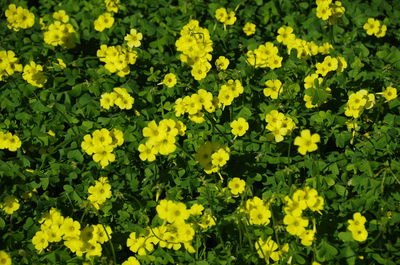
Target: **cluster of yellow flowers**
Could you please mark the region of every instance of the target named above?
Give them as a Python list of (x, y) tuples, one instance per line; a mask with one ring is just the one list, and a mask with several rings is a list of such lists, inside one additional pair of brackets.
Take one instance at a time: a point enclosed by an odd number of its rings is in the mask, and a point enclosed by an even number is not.
[(43, 87), (43, 85), (47, 82), (47, 78), (43, 71), (43, 67), (41, 65), (37, 64), (34, 61), (30, 61), (30, 63), (24, 66), (22, 75), (23, 79), (27, 81), (30, 84), (37, 87)]
[(17, 135), (14, 135), (9, 132), (5, 133), (0, 131), (0, 150), (3, 149), (7, 149), (10, 151), (15, 151), (19, 148), (20, 148), (22, 143)]
[(320, 142), (320, 135), (316, 133), (315, 133), (311, 135), (311, 134), (310, 130), (306, 129), (301, 131), (300, 136), (297, 136), (294, 141), (294, 145), (300, 146), (298, 148), (298, 152), (303, 155), (307, 155), (307, 152), (311, 152), (315, 151), (319, 148), (318, 147), (316, 143)]
[[(199, 204), (194, 204), (189, 210), (184, 203), (167, 200), (161, 200), (156, 209), (158, 216), (166, 222), (162, 225), (154, 228), (148, 227), (146, 228), (144, 233), (138, 234), (134, 232), (131, 233), (127, 241), (127, 245), (131, 251), (141, 256), (147, 255), (154, 250), (154, 248), (157, 244), (161, 247), (175, 250), (179, 250), (183, 245), (190, 254), (196, 252), (191, 243), (195, 235), (195, 223), (204, 229), (215, 225), (215, 218), (206, 212), (203, 213), (204, 207)], [(192, 216), (193, 222), (189, 221)], [(200, 218), (200, 222), (196, 220)]]
[(41, 230), (37, 231), (32, 240), (34, 247), (40, 252), (46, 249), (49, 245), (49, 243), (54, 243), (63, 241), (64, 245), (72, 252), (79, 256), (85, 255), (88, 258), (94, 256), (101, 256), (102, 250), (101, 244), (108, 242), (111, 238), (112, 231), (110, 227), (101, 224), (93, 225), (88, 225), (82, 229), (80, 223), (72, 218), (68, 217), (64, 218), (57, 209), (53, 208), (39, 221), (41, 224)]
[(340, 1), (337, 1), (333, 2), (333, 0), (316, 0), (317, 7), (316, 12), (317, 17), (322, 19), (323, 20), (328, 20), (329, 23), (332, 24), (336, 21), (342, 16), (344, 15), (345, 9)]
[(196, 152), (195, 158), (205, 170), (206, 173), (209, 174), (216, 172), (222, 167), (226, 164), (230, 157), (229, 155), (230, 149), (222, 144), (210, 142), (205, 142)]
[(282, 66), (282, 62), (283, 58), (278, 55), (278, 48), (271, 42), (267, 42), (264, 44), (260, 45), (257, 49), (248, 51), (246, 55), (247, 57), (247, 62), (251, 65), (257, 68), (267, 68), (274, 69), (279, 68)]
[(276, 110), (272, 110), (267, 114), (265, 119), (267, 123), (266, 128), (268, 130), (271, 132), (270, 135), (273, 136), (276, 142), (280, 142), (283, 141), (284, 137), (285, 136), (290, 134), (296, 126), (296, 125), (292, 119), (292, 118)]
[(292, 49), (295, 49), (297, 52), (297, 58), (303, 59), (320, 54), (324, 55), (329, 54), (330, 50), (334, 48), (332, 45), (326, 42), (319, 46), (313, 41), (307, 41), (296, 37), (296, 36), (293, 32), (293, 28), (289, 26), (283, 26), (278, 29), (278, 36), (276, 37), (277, 41), (281, 43), (286, 46), (288, 50), (288, 54), (290, 54)]
[(368, 18), (367, 23), (365, 23), (363, 27), (368, 35), (374, 35), (378, 38), (381, 38), (385, 36), (386, 34), (387, 28), (388, 27), (379, 20), (372, 18)]
[(228, 12), (226, 9), (227, 8), (218, 8), (215, 13), (215, 16), (218, 21), (224, 24), (224, 26), (231, 25), (233, 25), (236, 21), (237, 19), (235, 15), (235, 12), (233, 11)]
[(105, 63), (105, 67), (109, 72), (113, 73), (117, 73), (118, 76), (123, 77), (130, 73), (129, 65), (135, 64), (137, 57), (137, 52), (128, 47), (126, 48), (119, 45), (113, 46), (101, 45), (99, 50), (97, 50), (97, 55), (101, 61)]
[(302, 190), (296, 190), (290, 199), (288, 196), (285, 197), (286, 205), (284, 208), (285, 214), (283, 221), (286, 226), (286, 229), (289, 234), (299, 237), (301, 239), (301, 243), (306, 246), (310, 246), (314, 238), (316, 232), (315, 223), (313, 229), (306, 229), (310, 221), (302, 216), (304, 210), (309, 209), (312, 211), (318, 211), (321, 215), (321, 210), (323, 210), (324, 202), (323, 197), (319, 196), (317, 191), (312, 188), (306, 187)]
[(18, 59), (19, 58), (15, 57), (15, 53), (11, 50), (7, 51), (4, 50), (0, 51), (0, 81), (2, 81), (4, 76), (5, 77), (13, 75), (16, 72), (21, 72), (22, 70), (22, 64), (18, 64)]
[(10, 265), (12, 264), (12, 260), (8, 253), (4, 251), (0, 250), (0, 264), (3, 265)]
[(305, 102), (305, 106), (308, 108), (314, 108), (319, 106), (326, 102), (327, 102), (328, 99), (322, 100), (324, 99), (319, 99), (313, 105), (313, 100), (314, 98), (308, 94), (308, 91), (311, 91), (311, 89), (323, 89), (329, 96), (330, 97), (331, 90), (329, 87), (323, 88), (321, 88), (321, 87), (323, 83), (323, 78), (319, 77), (319, 74), (314, 73), (305, 77), (304, 82), (305, 93), (303, 99)]
[(10, 215), (12, 214), (20, 208), (20, 206), (19, 202), (17, 198), (13, 196), (6, 196), (3, 200), (2, 204), (1, 202), (0, 205), (0, 209), (4, 211), (5, 213)]
[(33, 13), (26, 9), (20, 6), (17, 7), (15, 4), (10, 4), (5, 12), (5, 13), (7, 20), (7, 26), (9, 29), (13, 29), (14, 31), (18, 31), (21, 29), (25, 29), (29, 28), (33, 26), (35, 21), (35, 17)]
[(120, 0), (104, 0), (104, 1), (107, 11), (117, 13), (119, 9)]
[(341, 56), (334, 58), (330, 56), (327, 56), (323, 59), (325, 60), (321, 63), (317, 63), (316, 66), (316, 73), (319, 74), (324, 77), (325, 76), (331, 71), (343, 72), (347, 67), (348, 66), (346, 60)]
[(183, 63), (187, 64), (192, 68), (191, 75), (197, 80), (201, 80), (205, 78), (208, 72), (212, 67), (209, 62), (212, 58), (211, 52), (213, 51), (213, 44), (208, 30), (199, 26), (199, 21), (195, 20), (191, 20), (189, 23), (184, 26), (180, 32), (180, 37), (175, 43), (178, 52), (183, 52), (180, 55), (180, 59)]
[(207, 91), (203, 89), (199, 89), (197, 93), (193, 94), (190, 96), (186, 96), (182, 98), (178, 98), (175, 102), (175, 106), (174, 107), (176, 116), (179, 117), (184, 114), (187, 113), (190, 120), (196, 123), (200, 123), (204, 122), (204, 115), (203, 110), (204, 110), (210, 113), (214, 112), (218, 106), (218, 99), (212, 95), (212, 93)]
[(100, 103), (101, 107), (108, 110), (109, 108), (114, 106), (115, 105), (117, 106), (121, 109), (126, 109), (128, 110), (132, 109), (132, 106), (134, 102), (134, 98), (129, 94), (125, 88), (117, 87), (115, 87), (113, 92), (109, 93), (103, 93), (101, 96)]
[(48, 26), (44, 26), (45, 31), (44, 34), (44, 42), (50, 45), (55, 46), (59, 45), (68, 48), (74, 48), (76, 44), (76, 37), (75, 30), (72, 24), (68, 23), (69, 17), (64, 10), (60, 10), (53, 13), (54, 22)]
[(366, 240), (368, 236), (368, 232), (365, 227), (366, 219), (365, 217), (360, 214), (362, 213), (357, 212), (353, 214), (353, 219), (348, 220), (348, 224), (349, 224), (347, 228), (352, 234), (353, 239), (357, 241), (362, 242)]
[(88, 134), (84, 136), (84, 140), (81, 145), (82, 149), (89, 155), (93, 155), (93, 159), (95, 162), (99, 162), (102, 168), (106, 167), (111, 162), (115, 161), (115, 154), (112, 153), (113, 149), (123, 144), (124, 140), (123, 136), (123, 132), (117, 129), (113, 129), (110, 131), (104, 128), (100, 130), (95, 130), (92, 135)]
[(271, 211), (269, 209), (269, 203), (267, 203), (258, 197), (256, 196), (246, 201), (244, 209), (240, 210), (245, 213), (249, 221), (249, 224), (254, 225), (268, 225), (270, 222), (271, 215)]
[(105, 203), (107, 199), (111, 198), (112, 194), (111, 190), (111, 186), (108, 181), (109, 180), (105, 177), (100, 177), (95, 183), (95, 185), (88, 188), (88, 192), (89, 194), (88, 199), (91, 203), (95, 209), (99, 210), (101, 206)]
[(157, 124), (154, 120), (148, 123), (147, 127), (143, 128), (143, 136), (147, 138), (145, 144), (140, 144), (138, 147), (140, 154), (139, 156), (142, 161), (154, 161), (157, 154), (166, 155), (170, 154), (176, 150), (176, 135), (185, 136), (186, 127), (181, 121), (177, 121), (170, 119), (163, 119)]
[(227, 83), (222, 85), (219, 91), (218, 98), (218, 102), (224, 105), (224, 106), (228, 106), (232, 104), (233, 100), (241, 95), (244, 91), (244, 89), (240, 80), (233, 80), (231, 79), (227, 81)]
[(368, 91), (364, 89), (362, 89), (354, 93), (354, 92), (349, 95), (349, 98), (345, 106), (345, 115), (348, 117), (358, 118), (365, 109), (370, 109), (374, 106), (375, 102), (375, 97), (373, 93), (368, 93)]
[(266, 263), (267, 264), (271, 264), (270, 260), (271, 258), (274, 262), (273, 264), (277, 264), (276, 262), (278, 262), (281, 257), (282, 256), (288, 253), (289, 249), (289, 245), (290, 244), (286, 243), (279, 248), (278, 244), (273, 240), (271, 236), (270, 236), (265, 240), (264, 241), (261, 237), (255, 244), (255, 248), (260, 258), (264, 259)]
[(95, 30), (101, 32), (108, 28), (111, 28), (113, 25), (115, 20), (113, 16), (113, 14), (107, 12), (102, 14), (94, 21), (94, 26)]

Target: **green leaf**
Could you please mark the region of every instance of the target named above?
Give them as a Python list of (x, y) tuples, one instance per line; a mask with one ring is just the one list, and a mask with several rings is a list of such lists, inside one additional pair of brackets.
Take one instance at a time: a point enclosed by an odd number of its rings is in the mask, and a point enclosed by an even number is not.
[(338, 254), (338, 250), (333, 246), (329, 244), (326, 240), (323, 240), (320, 245), (318, 250), (317, 253), (318, 260), (325, 261), (333, 260), (336, 256)]
[(0, 217), (0, 229), (3, 229), (5, 227), (5, 223), (4, 219)]
[(84, 159), (82, 153), (78, 150), (71, 150), (73, 151), (69, 151), (67, 154), (68, 159), (73, 159), (79, 162), (83, 162)]
[(348, 232), (340, 232), (338, 233), (338, 237), (344, 242), (350, 242), (354, 241), (352, 236), (351, 232), (347, 231)]
[(64, 185), (63, 187), (66, 192), (70, 192), (69, 193), (74, 191), (74, 188), (70, 185)]
[(48, 177), (46, 178), (40, 178), (40, 182), (43, 189), (46, 190), (48, 187), (49, 183), (49, 179)]

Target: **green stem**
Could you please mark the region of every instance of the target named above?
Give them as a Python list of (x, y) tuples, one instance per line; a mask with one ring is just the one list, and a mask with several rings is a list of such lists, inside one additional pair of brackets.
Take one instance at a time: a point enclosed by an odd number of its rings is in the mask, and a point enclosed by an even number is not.
[(110, 247), (112, 252), (114, 264), (117, 265), (115, 251), (111, 238), (107, 231), (106, 227), (105, 227), (103, 223), (102, 226), (107, 236)]
[(207, 118), (211, 123), (213, 128), (214, 128), (224, 137), (226, 141), (232, 145), (233, 144), (231, 140), (229, 140), (225, 134), (215, 125), (217, 125), (215, 121), (206, 113), (205, 114), (205, 115)]

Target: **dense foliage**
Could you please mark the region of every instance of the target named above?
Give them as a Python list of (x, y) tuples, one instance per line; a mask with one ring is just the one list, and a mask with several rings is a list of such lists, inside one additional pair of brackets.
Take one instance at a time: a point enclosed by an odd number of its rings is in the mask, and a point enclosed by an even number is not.
[(321, 0), (175, 1), (65, 0), (13, 1), (1, 0), (0, 47), (0, 264), (121, 264), (125, 265), (150, 264), (379, 264), (396, 265), (400, 257), (400, 103), (396, 93), (400, 83), (400, 2), (387, 0)]

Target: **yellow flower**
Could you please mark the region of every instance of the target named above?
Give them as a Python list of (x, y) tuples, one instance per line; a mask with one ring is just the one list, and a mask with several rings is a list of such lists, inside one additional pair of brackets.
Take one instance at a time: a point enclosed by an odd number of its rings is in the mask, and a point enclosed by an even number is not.
[(47, 82), (47, 78), (43, 72), (43, 68), (41, 65), (37, 65), (34, 61), (30, 61), (30, 63), (24, 66), (22, 77), (25, 80), (30, 84), (37, 87), (41, 88)]
[(224, 22), (224, 25), (233, 25), (236, 21), (237, 19), (235, 15), (234, 11), (230, 11), (227, 16)]
[(94, 146), (98, 147), (99, 146), (107, 146), (111, 145), (112, 141), (112, 138), (110, 134), (110, 131), (104, 128), (100, 130), (95, 130), (92, 135), (93, 135), (93, 142)]
[(194, 63), (192, 70), (191, 69), (191, 74), (195, 79), (196, 80), (201, 80), (205, 78), (209, 69), (208, 69), (206, 65), (202, 63), (196, 63), (195, 65)]
[(269, 236), (265, 241), (260, 238), (255, 244), (255, 248), (260, 258), (264, 259), (267, 263), (270, 263), (270, 259), (271, 259), (276, 262), (279, 261), (280, 257), (280, 251), (278, 250), (279, 246), (278, 245), (275, 241), (273, 241), (271, 236)]
[(69, 17), (66, 13), (65, 10), (60, 10), (53, 13), (53, 18), (56, 20), (60, 21), (64, 23), (67, 23), (69, 21)]
[(375, 35), (376, 37), (381, 38), (385, 36), (386, 35), (387, 27), (387, 26), (381, 23), (379, 30)]
[(114, 22), (114, 18), (111, 13), (108, 13), (108, 12), (99, 16), (94, 22), (94, 26), (96, 31), (100, 31), (101, 32), (105, 30), (107, 28), (111, 28)]
[(337, 70), (338, 66), (338, 60), (335, 58), (330, 57), (332, 56), (327, 56), (325, 57), (323, 62), (328, 69), (329, 71), (333, 71)]
[(378, 33), (380, 29), (380, 24), (379, 20), (375, 20), (374, 18), (368, 18), (367, 23), (365, 23), (363, 27), (368, 35), (373, 35)]
[(289, 43), (295, 39), (295, 34), (291, 33), (293, 32), (293, 28), (288, 26), (283, 26), (279, 28), (278, 31), (277, 41), (284, 44), (284, 45), (288, 45)]
[(16, 135), (11, 135), (8, 139), (8, 146), (6, 147), (9, 151), (13, 151), (13, 152), (20, 148), (22, 144), (18, 136)]
[(132, 105), (134, 104), (134, 98), (129, 94), (125, 88), (117, 87), (115, 88), (114, 89), (114, 93), (116, 93), (116, 97), (114, 101), (115, 105), (116, 105), (121, 109), (128, 109), (126, 110), (132, 109)]
[(256, 30), (256, 25), (252, 23), (249, 23), (249, 22), (245, 24), (243, 28), (243, 32), (248, 36), (250, 36), (254, 34), (255, 34)]
[(100, 103), (101, 107), (107, 110), (114, 106), (115, 102), (116, 97), (117, 99), (117, 94), (115, 93), (103, 93), (101, 96)]
[(156, 159), (157, 149), (154, 148), (154, 146), (147, 142), (145, 143), (147, 144), (140, 144), (138, 148), (139, 153), (140, 152), (139, 156), (142, 161), (146, 161), (146, 160), (150, 162), (154, 161)]
[(216, 218), (211, 215), (207, 213), (204, 213), (201, 219), (201, 222), (197, 224), (204, 229), (206, 229), (215, 225), (216, 225), (215, 219)]
[(58, 58), (57, 57), (57, 61), (56, 65), (60, 67), (61, 69), (65, 69), (66, 68), (66, 64), (65, 63), (62, 59)]
[(195, 203), (196, 204), (193, 204), (189, 210), (189, 213), (192, 215), (201, 215), (204, 209), (203, 205)]
[(122, 265), (140, 265), (139, 261), (134, 257), (129, 257), (127, 260), (122, 263)]
[(137, 30), (135, 29), (131, 29), (129, 34), (126, 35), (124, 39), (125, 40), (127, 41), (127, 45), (131, 48), (136, 47), (140, 47), (141, 43), (141, 41), (143, 37), (142, 33), (137, 32)]
[(7, 196), (3, 199), (3, 203), (0, 204), (0, 209), (1, 209), (6, 213), (10, 215), (12, 214), (20, 208), (20, 206), (19, 202), (17, 198), (13, 196)]
[(96, 234), (97, 232), (96, 238), (98, 243), (102, 244), (109, 241), (111, 239), (112, 231), (111, 227), (107, 226), (103, 226), (102, 224), (98, 224), (97, 227)]
[(224, 23), (226, 20), (228, 16), (227, 10), (224, 8), (220, 8), (216, 10), (215, 15), (216, 18), (219, 22)]
[(42, 231), (38, 231), (32, 239), (32, 242), (35, 248), (39, 251), (41, 251), (45, 249), (49, 245), (47, 233), (46, 233)]
[(268, 87), (264, 88), (263, 92), (265, 96), (270, 97), (273, 99), (277, 99), (279, 95), (283, 92), (283, 88), (282, 84), (280, 80), (267, 80), (264, 84)]
[(269, 209), (265, 206), (263, 205), (261, 206), (250, 210), (249, 215), (249, 219), (250, 224), (259, 225), (268, 225), (270, 222), (271, 213)]
[(228, 184), (228, 186), (230, 190), (233, 195), (237, 195), (243, 193), (245, 189), (245, 181), (239, 178), (234, 177)]
[(10, 256), (4, 251), (0, 251), (0, 265), (10, 265), (12, 264), (12, 260)]
[(285, 215), (284, 219), (283, 220), (284, 224), (287, 225), (286, 230), (287, 230), (289, 234), (294, 235), (300, 236), (305, 230), (305, 227), (308, 226), (308, 219), (306, 219), (300, 216)]
[(54, 137), (56, 134), (55, 135), (54, 131), (50, 130), (48, 130), (47, 134), (50, 136)]
[(249, 125), (247, 121), (243, 118), (238, 118), (238, 119), (233, 121), (230, 125), (232, 129), (231, 131), (233, 135), (238, 136), (242, 136), (246, 133), (249, 128)]
[(365, 228), (364, 226), (355, 226), (353, 227), (348, 227), (349, 231), (350, 229), (352, 234), (353, 239), (357, 241), (362, 242), (366, 240), (368, 236), (368, 232)]
[(397, 89), (393, 87), (390, 86), (388, 87), (383, 91), (380, 93), (376, 93), (378, 94), (382, 94), (382, 95), (386, 100), (386, 102), (390, 101), (396, 98), (397, 98)]
[(350, 230), (352, 234), (353, 239), (357, 241), (362, 242), (366, 240), (368, 236), (368, 232), (365, 228), (366, 218), (363, 216), (358, 212), (357, 212), (353, 214), (353, 219), (348, 220), (348, 230)]
[(227, 59), (227, 58), (223, 56), (219, 56), (217, 60), (216, 59), (215, 64), (218, 70), (225, 70), (228, 68), (230, 61), (229, 63), (229, 59)]
[(301, 240), (301, 243), (305, 246), (311, 246), (315, 236), (315, 231), (307, 229), (306, 228), (299, 236)]
[(106, 6), (107, 11), (116, 13), (118, 12), (120, 0), (106, 0), (104, 1)]
[(29, 28), (33, 26), (35, 21), (35, 17), (34, 14), (27, 9), (23, 8), (19, 6), (18, 7), (14, 4), (10, 4), (5, 12), (5, 14), (7, 18), (7, 23), (8, 21), (7, 27), (14, 30), (14, 31), (18, 31), (21, 29), (25, 29)]
[(318, 147), (316, 143), (320, 142), (320, 138), (319, 134), (316, 133), (312, 135), (311, 134), (310, 130), (306, 129), (301, 131), (301, 136), (297, 136), (294, 141), (294, 145), (300, 146), (298, 148), (298, 152), (303, 155), (304, 155), (308, 152), (312, 152), (317, 150), (319, 148)]
[(229, 159), (229, 153), (222, 148), (221, 147), (218, 151), (214, 152), (211, 156), (212, 161), (212, 165), (216, 166), (217, 167), (221, 167), (225, 165)]
[(112, 153), (113, 148), (111, 146), (107, 146), (100, 145), (96, 146), (95, 151), (93, 157), (93, 159), (95, 162), (99, 162), (102, 168), (106, 167), (111, 162), (115, 161), (115, 154)]
[(175, 74), (171, 73), (169, 73), (165, 75), (163, 80), (162, 83), (163, 84), (168, 87), (171, 88), (175, 86), (177, 82), (177, 78)]
[(73, 218), (68, 217), (64, 219), (63, 223), (60, 228), (63, 234), (63, 239), (66, 240), (70, 238), (77, 238), (79, 237), (81, 232), (80, 230), (81, 226), (79, 222), (72, 219)]
[(100, 180), (96, 181), (94, 186), (90, 186), (88, 190), (89, 195), (88, 199), (96, 209), (100, 209), (101, 206), (105, 203), (107, 199), (111, 198), (112, 194), (111, 190), (111, 186), (106, 178), (103, 182), (99, 179)]
[(364, 225), (366, 223), (366, 219), (365, 217), (360, 214), (362, 213), (357, 212), (353, 214), (353, 219), (348, 220), (349, 226), (357, 226)]
[(146, 255), (150, 252), (154, 250), (154, 247), (153, 242), (150, 238), (143, 236), (138, 236), (137, 237), (136, 232), (132, 232), (127, 240), (127, 245), (132, 252), (137, 253), (141, 256), (145, 256)]

